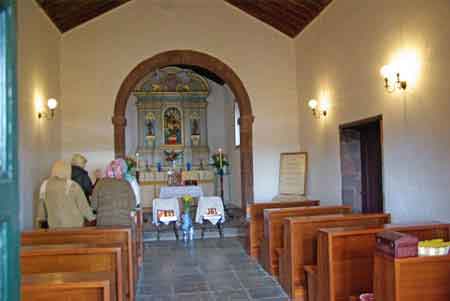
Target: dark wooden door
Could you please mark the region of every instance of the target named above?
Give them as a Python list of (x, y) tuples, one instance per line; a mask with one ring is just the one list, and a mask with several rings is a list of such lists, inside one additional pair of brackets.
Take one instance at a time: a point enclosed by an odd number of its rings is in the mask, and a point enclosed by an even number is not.
[(362, 199), (362, 209), (363, 213), (383, 213), (383, 200), (382, 177), (382, 158), (381, 135), (380, 121), (376, 121), (363, 126), (360, 128), (361, 146), (361, 177)]
[(20, 300), (19, 242), (19, 205), (17, 179), (17, 109), (16, 86), (16, 56), (15, 19), (16, 9), (14, 0), (0, 0), (0, 300), (15, 301)]
[(355, 212), (372, 213), (383, 213), (383, 207), (382, 162), (382, 116), (379, 116), (354, 122), (340, 126), (341, 160), (342, 192), (343, 204), (352, 205)]

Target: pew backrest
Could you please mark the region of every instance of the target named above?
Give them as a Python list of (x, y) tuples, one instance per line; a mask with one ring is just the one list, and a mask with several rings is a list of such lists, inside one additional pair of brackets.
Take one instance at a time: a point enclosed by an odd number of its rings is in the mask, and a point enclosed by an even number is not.
[(125, 293), (129, 296), (130, 300), (134, 300), (135, 296), (135, 284), (137, 280), (138, 270), (137, 242), (139, 240), (133, 237), (138, 235), (128, 227), (83, 227), (81, 228), (68, 228), (41, 230), (26, 230), (21, 233), (21, 242), (22, 246), (44, 245), (61, 244), (94, 244), (99, 245), (104, 244), (109, 245), (114, 243), (118, 243), (122, 244), (122, 253), (123, 275), (127, 282), (125, 289)]
[(339, 301), (348, 300), (350, 296), (372, 291), (373, 283), (373, 260), (375, 252), (376, 242), (376, 234), (385, 231), (396, 231), (417, 236), (421, 240), (426, 240), (438, 238), (442, 238), (447, 241), (450, 239), (450, 224), (442, 223), (430, 223), (425, 224), (395, 225), (391, 224), (380, 227), (344, 227), (320, 229), (318, 236), (318, 247), (317, 256), (318, 276), (321, 286), (318, 296), (320, 301)]
[(110, 301), (115, 301), (116, 297), (114, 277), (114, 274), (109, 272), (83, 272), (79, 273), (59, 273), (23, 275), (21, 281), (21, 296), (23, 301), (59, 300), (87, 300)]
[(276, 248), (283, 248), (283, 219), (288, 217), (333, 214), (350, 214), (352, 209), (350, 206), (313, 206), (311, 207), (298, 207), (284, 208), (264, 209), (264, 234), (260, 249), (260, 261), (264, 268), (271, 274), (277, 276), (278, 274), (278, 257), (276, 254)]
[(280, 260), (280, 282), (287, 293), (291, 296), (297, 296), (296, 291), (303, 295), (306, 287), (304, 268), (307, 265), (317, 265), (317, 239), (320, 228), (350, 226), (380, 226), (390, 222), (390, 214), (347, 214), (345, 215), (323, 215), (303, 217), (293, 217), (285, 218), (283, 222), (283, 251)]
[(306, 201), (278, 202), (260, 202), (248, 205), (247, 210), (248, 230), (247, 251), (249, 255), (255, 258), (258, 258), (260, 250), (260, 242), (263, 238), (264, 220), (264, 209), (275, 208), (298, 207), (312, 206), (316, 206), (320, 205), (320, 201), (316, 200), (304, 200)]
[(78, 272), (110, 272), (114, 274), (115, 279), (117, 300), (120, 301), (125, 300), (123, 273), (122, 270), (122, 249), (120, 244), (101, 245), (85, 244), (62, 244), (57, 245), (25, 246), (21, 247), (21, 271), (22, 275), (49, 273)]

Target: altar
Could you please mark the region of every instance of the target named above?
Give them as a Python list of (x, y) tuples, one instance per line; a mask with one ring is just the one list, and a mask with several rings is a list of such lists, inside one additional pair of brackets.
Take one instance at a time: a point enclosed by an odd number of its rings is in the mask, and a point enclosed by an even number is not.
[[(139, 179), (140, 177), (141, 194), (142, 204), (143, 208), (152, 206), (152, 200), (156, 198), (168, 198), (167, 195), (168, 188), (164, 188), (168, 186), (168, 171), (147, 171), (140, 173)], [(196, 181), (202, 196), (214, 196), (216, 191), (215, 176), (214, 171), (210, 170), (193, 170), (189, 171), (182, 171), (182, 181), (183, 183), (188, 180)], [(174, 190), (178, 187), (193, 187), (191, 186), (170, 186), (170, 189)], [(185, 190), (178, 188), (178, 192)], [(198, 194), (198, 190), (196, 190), (196, 194)]]
[(136, 98), (137, 124), (137, 147), (136, 151), (137, 171), (141, 188), (142, 207), (151, 207), (153, 199), (161, 197), (161, 188), (170, 185), (171, 180), (170, 175), (175, 173), (181, 176), (177, 184), (183, 184), (190, 181), (196, 181), (204, 196), (211, 196), (215, 194), (215, 188), (216, 176), (214, 170), (209, 166), (210, 154), (207, 131), (207, 113), (209, 89), (208, 82), (198, 74), (188, 70), (177, 67), (166, 67), (152, 72), (139, 83), (133, 94)]
[(201, 187), (199, 186), (163, 186), (160, 190), (160, 194), (159, 198), (180, 198), (186, 195), (188, 195), (194, 198), (198, 198), (203, 196), (203, 191)]

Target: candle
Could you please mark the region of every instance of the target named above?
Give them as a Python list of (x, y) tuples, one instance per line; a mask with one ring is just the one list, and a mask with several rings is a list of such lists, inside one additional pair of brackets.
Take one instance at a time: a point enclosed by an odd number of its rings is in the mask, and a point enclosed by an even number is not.
[(222, 150), (220, 147), (219, 150), (219, 166), (221, 170), (223, 166), (223, 164)]
[(139, 153), (136, 153), (136, 169), (139, 170)]

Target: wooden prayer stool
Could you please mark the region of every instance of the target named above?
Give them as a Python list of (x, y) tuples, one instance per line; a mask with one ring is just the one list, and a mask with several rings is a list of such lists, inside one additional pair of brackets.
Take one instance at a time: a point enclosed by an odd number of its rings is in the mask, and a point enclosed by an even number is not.
[(23, 275), (21, 282), (21, 296), (23, 301), (61, 300), (106, 301), (117, 301), (115, 287), (116, 287), (114, 274), (109, 272), (80, 272), (78, 273), (62, 273), (40, 274)]
[(108, 272), (113, 274), (115, 278), (117, 301), (123, 301), (127, 300), (124, 288), (128, 282), (123, 278), (122, 263), (122, 254), (120, 245), (114, 244), (109, 246), (101, 245), (75, 244), (65, 244), (63, 245), (22, 246), (21, 251), (21, 269), (22, 275), (49, 273), (78, 272)]
[[(344, 226), (373, 226), (378, 227), (390, 222), (390, 214), (335, 214), (333, 215), (320, 215), (300, 217), (290, 217), (284, 219), (283, 231), (284, 233), (282, 254), (279, 258), (279, 279), (282, 286), (289, 296), (299, 298), (305, 295), (307, 284), (309, 289), (309, 279), (305, 279), (304, 267), (307, 265), (317, 265), (317, 241), (319, 230), (322, 228)], [(309, 295), (316, 295), (313, 291)]]
[(340, 214), (351, 213), (352, 209), (350, 206), (314, 206), (310, 207), (302, 207), (282, 208), (264, 209), (264, 234), (260, 249), (260, 261), (265, 270), (271, 274), (271, 275), (278, 276), (278, 257), (276, 254), (276, 248), (283, 248), (283, 219), (288, 217), (320, 215), (329, 214)]
[(260, 250), (260, 243), (263, 239), (264, 235), (264, 209), (275, 208), (299, 207), (312, 206), (316, 206), (320, 205), (320, 201), (316, 200), (305, 200), (307, 201), (291, 202), (259, 202), (249, 205), (247, 208), (248, 232), (249, 230), (248, 237), (246, 248), (249, 255), (254, 258), (259, 258)]
[[(320, 288), (317, 292), (318, 297), (318, 301), (341, 300), (348, 300), (352, 296), (357, 296), (364, 292), (373, 292), (374, 256), (376, 249), (376, 234), (380, 232), (389, 231), (395, 231), (413, 235), (419, 238), (419, 240), (427, 240), (441, 238), (448, 241), (450, 234), (450, 224), (438, 223), (430, 223), (429, 224), (391, 225), (391, 224), (378, 227), (350, 227), (330, 228), (320, 229), (318, 234), (317, 269)], [(388, 301), (387, 299), (377, 299), (375, 300)], [(445, 287), (448, 289), (448, 282)]]
[(373, 282), (375, 299), (382, 301), (439, 301), (450, 300), (450, 256), (432, 256), (401, 258), (396, 258), (377, 251), (375, 254), (374, 265), (374, 278)]
[[(139, 277), (138, 268), (138, 257), (137, 252), (142, 242), (138, 243), (138, 231), (133, 231), (128, 227), (115, 227), (106, 226), (102, 227), (65, 228), (56, 229), (40, 230), (27, 230), (22, 232), (21, 237), (21, 246), (59, 245), (57, 244), (90, 244), (110, 246), (112, 244), (120, 244), (122, 253), (123, 275), (124, 279), (127, 279), (128, 284), (125, 288), (126, 294), (129, 295), (130, 300), (134, 300), (136, 283)], [(140, 218), (138, 213), (137, 218)]]
[[(163, 212), (161, 216), (159, 214), (161, 213), (158, 213), (158, 217), (157, 218), (158, 222), (156, 226), (157, 232), (157, 238), (158, 242), (160, 239), (161, 226), (166, 225), (161, 219), (168, 218), (169, 220), (172, 216), (169, 216), (163, 215), (167, 213), (165, 212)], [(177, 228), (178, 217), (177, 217), (174, 215), (173, 216), (173, 218), (177, 218), (175, 220), (172, 220), (167, 223), (167, 226), (172, 226), (172, 227), (176, 240), (179, 240), (178, 227)], [(164, 211), (171, 211), (171, 213), (169, 214), (175, 214), (176, 213), (172, 210), (162, 210)], [(161, 210), (157, 210), (160, 211), (162, 211)]]
[[(206, 230), (206, 229), (211, 228), (208, 226), (209, 222), (209, 221), (205, 219), (203, 219), (201, 226), (201, 239), (204, 239), (204, 234)], [(219, 236), (220, 238), (224, 238), (223, 228), (222, 223), (222, 219), (220, 219), (214, 227), (216, 227), (219, 233)]]

